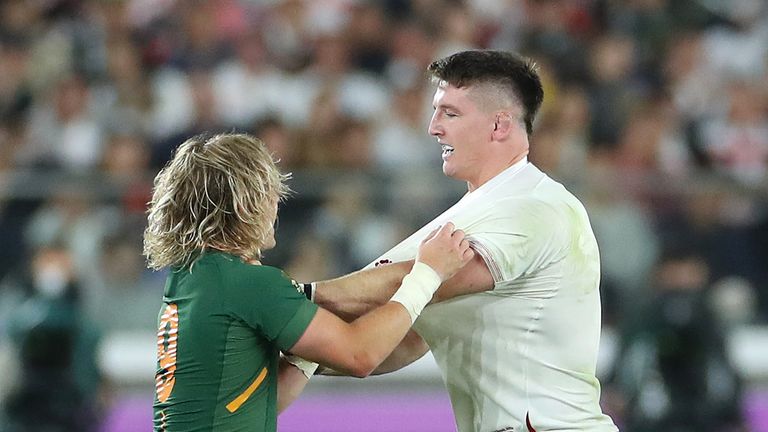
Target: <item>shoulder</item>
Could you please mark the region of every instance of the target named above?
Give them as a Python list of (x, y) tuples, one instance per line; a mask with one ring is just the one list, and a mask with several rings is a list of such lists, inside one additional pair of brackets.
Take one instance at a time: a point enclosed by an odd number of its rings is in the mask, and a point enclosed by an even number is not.
[(253, 274), (267, 281), (270, 281), (284, 283), (295, 283), (292, 278), (285, 273), (282, 269), (276, 267), (264, 265), (257, 265), (252, 267), (251, 265)]
[(254, 265), (244, 262), (239, 258), (228, 254), (220, 253), (212, 253), (204, 255), (195, 266), (193, 272), (199, 272), (214, 271), (218, 273), (223, 280), (231, 285), (238, 286), (251, 286), (285, 284), (291, 284), (292, 280), (280, 269), (275, 267), (264, 265)]
[(535, 193), (525, 195), (508, 197), (501, 199), (495, 201), (491, 209), (492, 213), (523, 223), (549, 221), (557, 220), (560, 216), (561, 211), (562, 201)]
[(228, 264), (224, 270), (235, 279), (246, 279), (252, 283), (264, 283), (268, 284), (281, 283), (291, 283), (291, 278), (285, 272), (278, 268), (265, 265), (256, 265), (248, 264), (240, 261), (235, 264)]
[(566, 240), (570, 234), (572, 221), (564, 201), (533, 193), (527, 195), (505, 198), (494, 203), (493, 214), (488, 217), (482, 225), (484, 231), (505, 234), (514, 234), (525, 238), (535, 243), (560, 244)]

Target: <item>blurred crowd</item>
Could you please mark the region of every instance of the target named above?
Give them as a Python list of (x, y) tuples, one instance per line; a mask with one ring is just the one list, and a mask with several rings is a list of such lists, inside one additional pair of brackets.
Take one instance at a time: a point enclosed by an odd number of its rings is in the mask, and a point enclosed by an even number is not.
[[(731, 327), (768, 322), (768, 19), (768, 3), (760, 0), (6, 0), (0, 2), (0, 245), (0, 340), (16, 346), (20, 373), (5, 389), (4, 417), (11, 426), (42, 417), (24, 401), (51, 397), (50, 418), (78, 411), (91, 420), (106, 404), (93, 356), (99, 336), (115, 330), (154, 328), (164, 276), (144, 269), (141, 239), (153, 178), (180, 142), (195, 134), (238, 130), (260, 136), (293, 175), (294, 196), (281, 208), (277, 248), (265, 258), (300, 280), (318, 280), (358, 269), (448, 206), (465, 188), (440, 175), (440, 147), (426, 132), (433, 92), (423, 73), (431, 60), (468, 48), (508, 49), (532, 57), (541, 68), (546, 96), (532, 139), (530, 159), (577, 193), (590, 213), (603, 256), (604, 323), (622, 334), (619, 366), (610, 375), (611, 407), (627, 430), (725, 430), (738, 424), (740, 378), (723, 355), (724, 336)], [(83, 400), (37, 389), (54, 380), (64, 380)]]

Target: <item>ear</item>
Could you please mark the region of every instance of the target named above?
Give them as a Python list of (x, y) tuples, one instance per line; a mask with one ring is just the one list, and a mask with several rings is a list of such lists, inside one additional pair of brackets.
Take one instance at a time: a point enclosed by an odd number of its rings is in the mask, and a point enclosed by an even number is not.
[(506, 140), (509, 136), (512, 130), (513, 126), (513, 121), (512, 116), (507, 112), (501, 111), (496, 114), (492, 136), (495, 141), (502, 141)]

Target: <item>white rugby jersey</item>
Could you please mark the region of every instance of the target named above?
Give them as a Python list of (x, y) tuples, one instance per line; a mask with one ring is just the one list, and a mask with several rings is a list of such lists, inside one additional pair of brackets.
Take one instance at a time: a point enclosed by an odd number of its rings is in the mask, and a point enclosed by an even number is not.
[(414, 258), (421, 240), (437, 226), (450, 221), (466, 233), (474, 249), (485, 261), (495, 281), (494, 290), (460, 297), (426, 307), (414, 327), (429, 345), (444, 378), (460, 432), (528, 431), (618, 431), (613, 421), (601, 411), (599, 404), (600, 386), (595, 374), (601, 324), (599, 291), (600, 265), (597, 245), (584, 206), (567, 190), (524, 159), (465, 196), (452, 207), (376, 260), (400, 261)]

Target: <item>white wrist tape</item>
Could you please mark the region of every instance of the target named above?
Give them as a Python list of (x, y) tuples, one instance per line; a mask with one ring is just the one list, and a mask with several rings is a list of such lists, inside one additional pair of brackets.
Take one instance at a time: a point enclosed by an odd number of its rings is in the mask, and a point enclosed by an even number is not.
[(436, 290), (437, 290), (442, 282), (440, 277), (429, 265), (419, 262), (415, 262), (411, 271), (403, 280), (400, 287), (390, 300), (400, 303), (404, 306), (410, 315), (412, 324), (417, 319), (424, 307), (428, 304)]
[(310, 379), (319, 365), (315, 363), (294, 355), (287, 355), (283, 357), (287, 362), (298, 368), (305, 375), (307, 379)]

